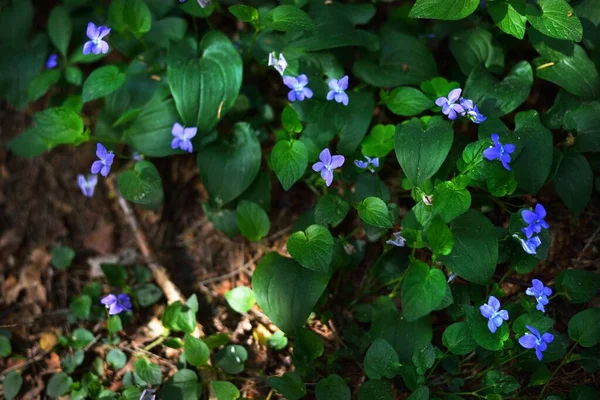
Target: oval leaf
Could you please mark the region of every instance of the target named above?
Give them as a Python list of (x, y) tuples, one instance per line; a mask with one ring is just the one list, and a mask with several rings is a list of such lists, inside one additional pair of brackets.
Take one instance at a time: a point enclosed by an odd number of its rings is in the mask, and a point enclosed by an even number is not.
[(330, 266), (333, 254), (334, 241), (330, 232), (324, 227), (320, 225), (312, 225), (307, 228), (305, 232), (296, 232), (289, 237), (287, 244), (287, 248), (291, 256), (303, 266), (309, 269), (326, 274), (331, 272)]

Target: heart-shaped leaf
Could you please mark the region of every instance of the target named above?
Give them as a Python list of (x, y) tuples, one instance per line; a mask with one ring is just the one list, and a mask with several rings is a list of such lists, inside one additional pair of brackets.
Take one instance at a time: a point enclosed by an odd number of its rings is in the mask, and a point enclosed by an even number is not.
[(434, 268), (430, 268), (424, 263), (419, 261), (415, 261), (406, 274), (402, 287), (402, 308), (403, 314), (407, 321), (413, 321), (426, 315), (432, 311), (441, 303), (445, 296), (446, 278), (441, 270)]
[(305, 232), (296, 232), (289, 237), (287, 244), (287, 248), (291, 256), (303, 266), (309, 269), (326, 274), (330, 273), (330, 266), (333, 253), (334, 241), (330, 232), (324, 227), (320, 225), (312, 225), (307, 228)]
[(163, 188), (161, 179), (159, 173), (151, 162), (145, 161), (138, 161), (135, 165), (133, 170), (126, 171), (120, 174), (118, 178), (118, 188), (124, 198), (132, 202), (151, 208), (157, 208), (163, 200)]

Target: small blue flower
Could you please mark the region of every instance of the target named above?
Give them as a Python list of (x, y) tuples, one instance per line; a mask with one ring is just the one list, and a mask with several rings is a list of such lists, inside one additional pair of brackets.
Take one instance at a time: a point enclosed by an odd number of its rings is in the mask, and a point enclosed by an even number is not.
[(339, 80), (335, 79), (330, 79), (328, 84), (330, 89), (327, 95), (326, 100), (334, 100), (338, 103), (342, 103), (343, 105), (347, 106), (349, 102), (349, 98), (345, 91), (348, 87), (348, 76), (346, 75)]
[(114, 155), (112, 151), (108, 151), (101, 143), (97, 143), (97, 149), (96, 154), (99, 160), (93, 162), (91, 169), (92, 174), (96, 174), (100, 173), (104, 177), (108, 176), (109, 173), (114, 160)]
[(552, 289), (544, 286), (543, 282), (537, 279), (532, 279), (532, 286), (526, 290), (526, 294), (530, 296), (534, 296), (537, 303), (536, 309), (544, 313), (545, 311), (544, 305), (545, 307), (549, 302), (548, 296), (552, 295)]
[(83, 54), (91, 54), (89, 53), (98, 54), (104, 54), (108, 53), (109, 47), (108, 43), (102, 39), (110, 33), (111, 29), (105, 26), (96, 26), (93, 22), (89, 22), (87, 28), (86, 34), (90, 40), (85, 43), (83, 49)]
[(134, 152), (132, 155), (132, 159), (136, 161), (142, 161), (144, 159), (143, 155), (138, 152)]
[(461, 99), (460, 102), (461, 105), (465, 110), (463, 115), (470, 119), (473, 123), (479, 124), (485, 121), (487, 118), (481, 114), (480, 114), (477, 106), (473, 104), (473, 101), (468, 99)]
[(547, 349), (547, 345), (554, 340), (554, 336), (549, 333), (545, 333), (541, 336), (538, 330), (529, 325), (525, 325), (531, 333), (527, 332), (519, 338), (519, 344), (526, 349), (530, 349), (535, 348), (536, 357), (541, 361), (543, 357), (543, 352)]
[(460, 88), (452, 90), (447, 97), (439, 97), (434, 103), (442, 108), (443, 115), (447, 115), (450, 120), (455, 120), (459, 114), (461, 114), (465, 111), (462, 105), (458, 104), (462, 90)]
[(509, 164), (511, 161), (510, 153), (511, 154), (515, 151), (515, 147), (513, 144), (509, 144), (503, 145), (499, 140), (499, 135), (494, 133), (490, 136), (493, 142), (493, 146), (491, 146), (487, 149), (483, 151), (483, 156), (487, 159), (491, 161), (499, 159), (505, 169), (510, 171), (510, 167)]
[(157, 391), (154, 389), (145, 389), (138, 400), (155, 400), (157, 395), (153, 394)]
[(110, 294), (101, 299), (101, 303), (107, 307), (109, 315), (115, 315), (120, 313), (124, 311), (132, 311), (132, 306), (131, 301), (129, 295), (123, 293), (118, 295)]
[(488, 328), (490, 332), (495, 333), (498, 328), (502, 325), (503, 321), (507, 321), (509, 318), (508, 312), (505, 310), (500, 310), (500, 303), (498, 299), (493, 296), (490, 296), (487, 304), (483, 304), (480, 308), (481, 315), (488, 319)]
[(294, 101), (302, 101), (306, 98), (312, 98), (313, 94), (312, 90), (306, 86), (308, 83), (308, 79), (305, 74), (301, 74), (296, 78), (289, 76), (283, 76), (283, 83), (292, 90), (288, 94), (288, 100), (293, 102)]
[(197, 131), (196, 127), (183, 128), (183, 126), (176, 122), (172, 128), (172, 134), (174, 138), (171, 143), (172, 150), (178, 148), (184, 151), (193, 152), (193, 146), (190, 140), (195, 137)]
[(78, 185), (82, 192), (85, 197), (93, 197), (94, 191), (98, 180), (97, 175), (88, 175), (87, 179), (83, 174), (78, 174), (77, 181)]
[(331, 156), (330, 150), (326, 148), (320, 153), (319, 157), (320, 161), (313, 164), (312, 169), (316, 172), (321, 172), (321, 177), (325, 180), (326, 186), (330, 186), (333, 180), (333, 169), (340, 168), (344, 164), (345, 158), (341, 155), (337, 155)]
[(51, 54), (48, 59), (46, 63), (46, 67), (49, 69), (57, 68), (58, 62), (57, 60), (58, 58), (57, 54)]
[(269, 53), (268, 64), (268, 66), (272, 66), (279, 72), (282, 77), (284, 75), (283, 74), (288, 65), (288, 64), (283, 54), (284, 53), (280, 53), (278, 58), (277, 59), (276, 52), (272, 51), (274, 52)]
[(528, 225), (527, 227), (522, 229), (523, 233), (529, 238), (535, 233), (540, 233), (542, 229), (548, 229), (549, 226), (544, 219), (546, 215), (546, 211), (544, 207), (539, 203), (535, 207), (534, 211), (527, 210), (523, 210), (521, 214), (522, 218)]
[(537, 253), (537, 249), (541, 244), (541, 239), (537, 236), (525, 239), (519, 237), (518, 235), (514, 234), (513, 237), (517, 239), (521, 243), (523, 250), (527, 253), (532, 255), (536, 255)]
[(406, 238), (402, 237), (400, 232), (394, 232), (393, 234), (393, 238), (386, 241), (386, 244), (392, 245), (398, 247), (404, 247), (406, 242)]
[(365, 157), (367, 161), (355, 160), (354, 163), (358, 168), (365, 169), (369, 169), (369, 171), (373, 173), (374, 172), (374, 168), (373, 167), (378, 168), (379, 166), (379, 160), (377, 157), (371, 158), (367, 156), (365, 156)]

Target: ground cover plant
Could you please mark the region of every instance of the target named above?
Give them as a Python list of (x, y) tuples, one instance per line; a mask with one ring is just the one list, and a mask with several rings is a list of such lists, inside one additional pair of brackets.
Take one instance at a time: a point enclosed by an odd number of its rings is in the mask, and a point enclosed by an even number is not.
[(338, 1), (118, 0), (0, 1), (0, 97), (3, 101), (0, 212), (0, 361), (1, 391), (6, 399), (316, 399), (321, 400), (598, 399), (600, 359), (599, 249), (600, 131), (600, 3), (596, 0), (494, 0)]

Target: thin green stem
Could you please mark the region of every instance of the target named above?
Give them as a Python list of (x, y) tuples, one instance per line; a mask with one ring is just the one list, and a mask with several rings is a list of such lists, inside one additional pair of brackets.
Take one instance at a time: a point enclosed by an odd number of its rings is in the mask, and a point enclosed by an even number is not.
[(259, 31), (260, 30), (255, 30), (255, 32), (254, 32), (249, 45), (246, 51), (245, 58), (247, 59), (250, 55), (256, 41)]
[(144, 347), (145, 352), (146, 351), (150, 351), (153, 348), (159, 345), (165, 340), (167, 339), (167, 336), (161, 336), (152, 342), (148, 345)]
[(426, 383), (427, 382), (429, 378), (442, 360), (445, 359), (448, 354), (450, 350), (447, 350), (442, 357), (436, 360), (436, 361), (428, 373), (425, 378)]
[(568, 353), (563, 357), (560, 363), (555, 370), (554, 370), (549, 379), (542, 389), (537, 399), (541, 398), (550, 383), (555, 375), (568, 361), (570, 357), (570, 356), (575, 349), (578, 343), (577, 342), (572, 345), (572, 346)]

